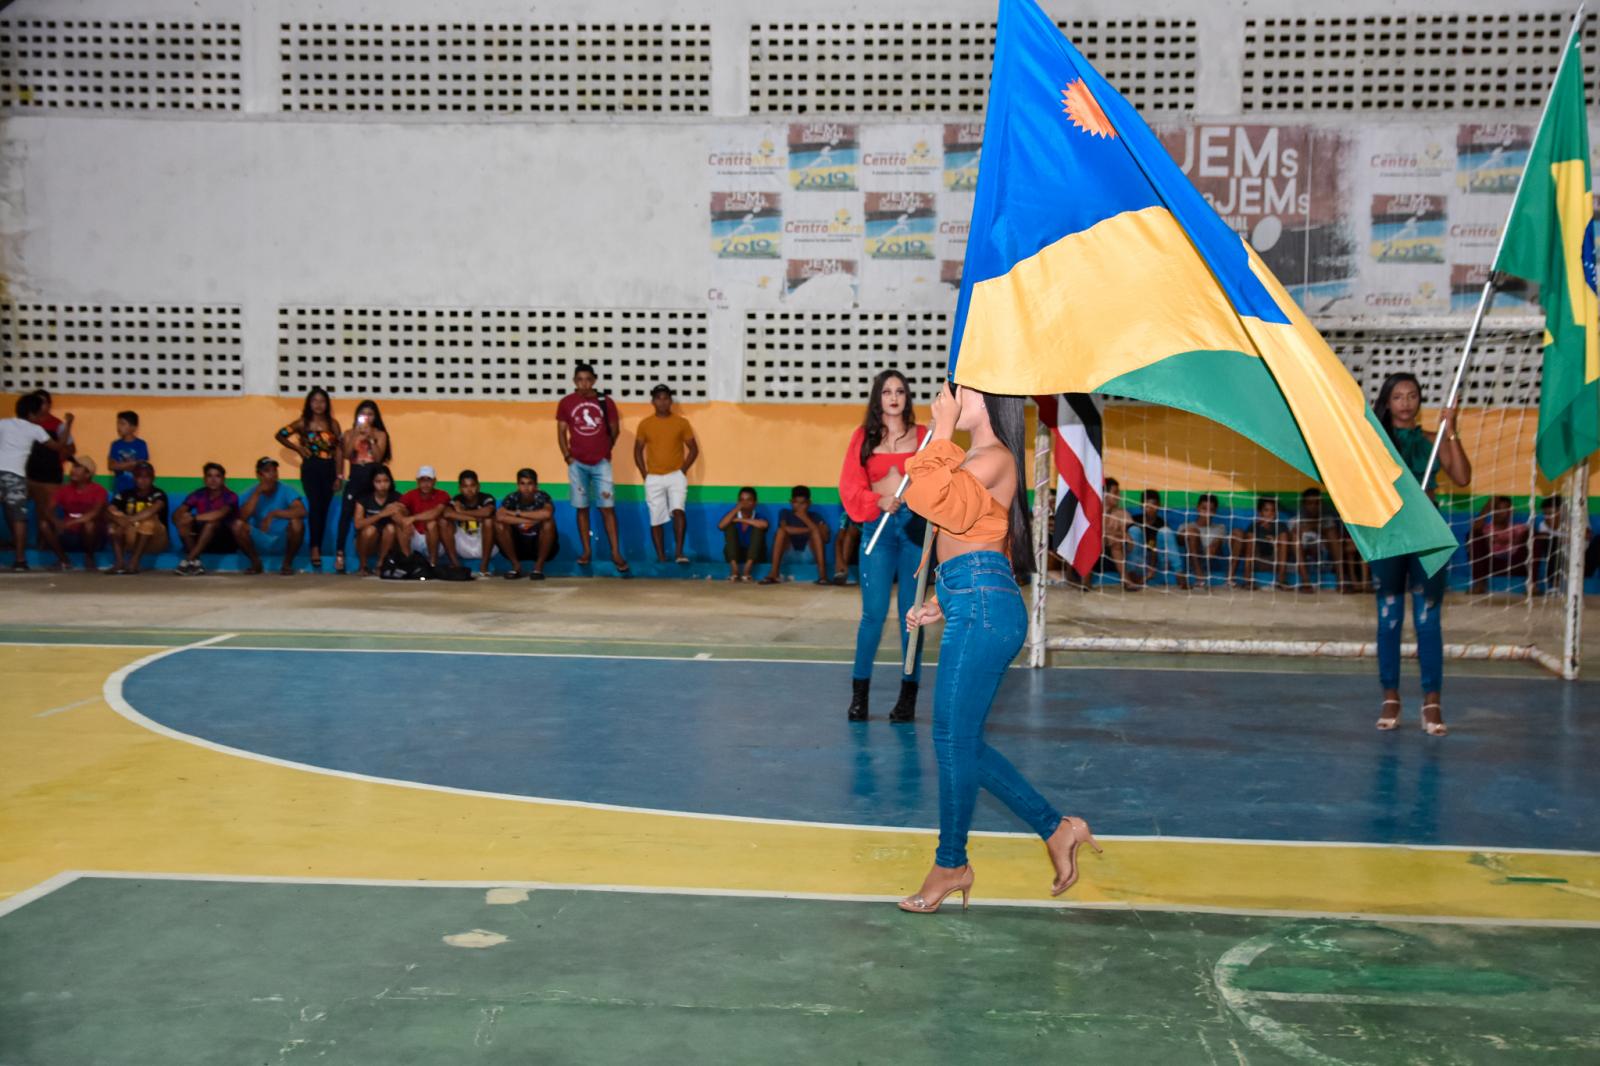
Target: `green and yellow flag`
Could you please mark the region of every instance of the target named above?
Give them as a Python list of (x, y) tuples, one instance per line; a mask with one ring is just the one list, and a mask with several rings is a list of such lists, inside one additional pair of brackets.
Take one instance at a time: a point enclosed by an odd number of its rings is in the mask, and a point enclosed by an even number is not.
[(1600, 324), (1597, 320), (1595, 229), (1580, 33), (1575, 31), (1567, 43), (1547, 108), (1533, 144), (1493, 269), (1538, 283), (1546, 323), (1536, 455), (1540, 472), (1553, 482), (1600, 447)]

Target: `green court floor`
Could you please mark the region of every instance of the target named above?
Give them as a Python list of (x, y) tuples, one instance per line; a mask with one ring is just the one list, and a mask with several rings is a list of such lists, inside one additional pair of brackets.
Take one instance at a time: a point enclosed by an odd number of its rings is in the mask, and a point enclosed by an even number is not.
[(1592, 1063), (1600, 1060), (1600, 930), (998, 906), (917, 918), (881, 902), (552, 889), (413, 887), (83, 877), (0, 918), (0, 1064), (325, 1063), (818, 1063)]

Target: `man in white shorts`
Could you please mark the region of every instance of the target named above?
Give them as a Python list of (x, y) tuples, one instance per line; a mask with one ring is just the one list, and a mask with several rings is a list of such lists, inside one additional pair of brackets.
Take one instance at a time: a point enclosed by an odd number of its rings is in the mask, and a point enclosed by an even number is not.
[(424, 465), (418, 470), (416, 487), (401, 497), (406, 514), (400, 518), (400, 543), (409, 545), (411, 551), (425, 554), (430, 565), (437, 565), (442, 533), (444, 529), (443, 514), (450, 501), (450, 495), (437, 487), (436, 472), (432, 466)]
[(673, 412), (672, 391), (664, 384), (657, 384), (650, 392), (655, 413), (642, 419), (636, 431), (634, 459), (644, 484), (653, 544), (660, 564), (666, 562), (663, 527), (670, 521), (673, 527), (676, 547), (676, 561), (682, 565), (690, 562), (685, 545), (686, 527), (687, 472), (698, 458), (699, 448), (688, 419)]
[(495, 544), (494, 517), (498, 503), (492, 495), (482, 492), (479, 477), (475, 470), (467, 469), (458, 474), (458, 492), (446, 506), (441, 520), (445, 528), (442, 540), (452, 564), (460, 567), (463, 559), (479, 561), (478, 576), (487, 576)]

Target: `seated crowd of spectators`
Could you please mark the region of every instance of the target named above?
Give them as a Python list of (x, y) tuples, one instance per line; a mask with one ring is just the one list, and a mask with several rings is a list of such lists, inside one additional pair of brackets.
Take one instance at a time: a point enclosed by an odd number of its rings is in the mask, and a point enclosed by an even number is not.
[[(1133, 590), (1163, 579), (1184, 589), (1208, 586), (1219, 579), (1231, 587), (1255, 588), (1258, 573), (1270, 572), (1272, 587), (1314, 593), (1325, 581), (1344, 592), (1371, 591), (1371, 574), (1339, 516), (1315, 486), (1301, 492), (1297, 515), (1282, 516), (1277, 496), (1259, 495), (1249, 519), (1231, 522), (1220, 516), (1219, 497), (1204, 493), (1176, 525), (1170, 522), (1157, 489), (1144, 490), (1136, 514), (1128, 508), (1116, 479), (1106, 479), (1103, 501), (1104, 545), (1099, 571)], [(1541, 498), (1538, 513), (1519, 520), (1510, 496), (1488, 497), (1470, 523), (1465, 540), (1473, 593), (1489, 592), (1491, 578), (1510, 578), (1537, 592), (1550, 592), (1563, 568), (1556, 551), (1562, 517), (1562, 497), (1554, 495)], [(1588, 540), (1584, 566), (1586, 577), (1600, 572), (1600, 537)]]
[[(326, 391), (313, 389), (298, 419), (276, 432), (276, 441), (301, 456), (301, 491), (281, 480), (279, 459), (266, 455), (255, 462), (254, 482), (239, 495), (219, 462), (204, 463), (202, 485), (174, 504), (160, 487), (135, 411), (121, 411), (107, 458), (110, 492), (95, 480), (99, 465), (73, 445), (72, 416), (54, 417), (48, 392), (36, 391), (18, 399), (15, 418), (0, 420), (0, 489), (17, 570), (26, 570), (27, 506), (33, 507), (39, 547), (55, 556), (54, 569), (69, 568), (74, 554), (92, 571), (109, 550), (111, 574), (137, 574), (177, 536), (178, 574), (202, 574), (205, 554), (240, 553), (249, 573), (262, 573), (266, 556), (278, 557), (282, 574), (294, 573), (302, 546), (317, 570), (335, 495), (343, 491), (335, 542), (337, 571), (347, 572), (345, 546), (353, 533), (354, 572), (368, 575), (402, 557), (465, 577), (487, 575), (496, 552), (509, 564), (504, 576), (540, 580), (560, 549), (553, 501), (530, 466), (517, 471), (517, 489), (498, 500), (484, 491), (476, 470), (460, 470), (453, 495), (441, 486), (433, 465), (416, 467), (414, 489), (398, 492), (392, 467), (394, 449), (376, 402), (363, 400), (348, 431), (339, 426)], [(1368, 590), (1371, 576), (1341, 520), (1316, 487), (1304, 490), (1295, 516), (1280, 515), (1278, 497), (1261, 495), (1247, 521), (1227, 521), (1215, 494), (1200, 495), (1192, 511), (1165, 512), (1159, 490), (1145, 489), (1136, 513), (1127, 507), (1116, 479), (1105, 481), (1102, 572), (1134, 590), (1156, 581), (1190, 589), (1222, 580), (1233, 587), (1255, 587), (1257, 573), (1269, 570), (1274, 586), (1314, 592), (1327, 576), (1342, 591)], [(718, 522), (729, 581), (750, 582), (764, 564), (763, 585), (779, 582), (783, 561), (795, 554), (815, 561), (818, 584), (845, 584), (859, 545), (861, 527), (845, 519), (833, 530), (805, 485), (797, 485), (775, 518), (761, 506), (755, 487), (745, 487)], [(613, 563), (621, 575), (630, 572), (619, 543), (610, 455), (621, 430), (617, 406), (597, 388), (592, 366), (578, 364), (574, 390), (557, 407), (557, 441), (565, 461), (580, 541), (577, 564), (590, 563), (590, 510), (599, 510)], [(634, 463), (642, 480), (656, 560), (687, 563), (687, 473), (700, 456), (692, 425), (674, 409), (669, 386), (652, 389), (652, 411), (635, 427)], [(1471, 523), (1467, 544), (1473, 591), (1486, 591), (1492, 578), (1511, 576), (1543, 592), (1559, 571), (1560, 497), (1545, 497), (1531, 519), (1518, 519), (1509, 496), (1489, 498)], [(1586, 575), (1600, 570), (1599, 537), (1587, 546)]]

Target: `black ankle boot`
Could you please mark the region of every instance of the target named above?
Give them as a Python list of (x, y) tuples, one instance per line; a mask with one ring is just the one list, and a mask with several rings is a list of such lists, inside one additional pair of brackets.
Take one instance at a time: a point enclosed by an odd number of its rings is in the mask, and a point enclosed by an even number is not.
[(890, 723), (902, 723), (909, 722), (914, 719), (918, 689), (918, 684), (912, 681), (902, 680), (899, 697), (889, 716)]
[(852, 679), (852, 698), (847, 712), (849, 721), (865, 721), (868, 717), (868, 702), (870, 679), (864, 680)]

